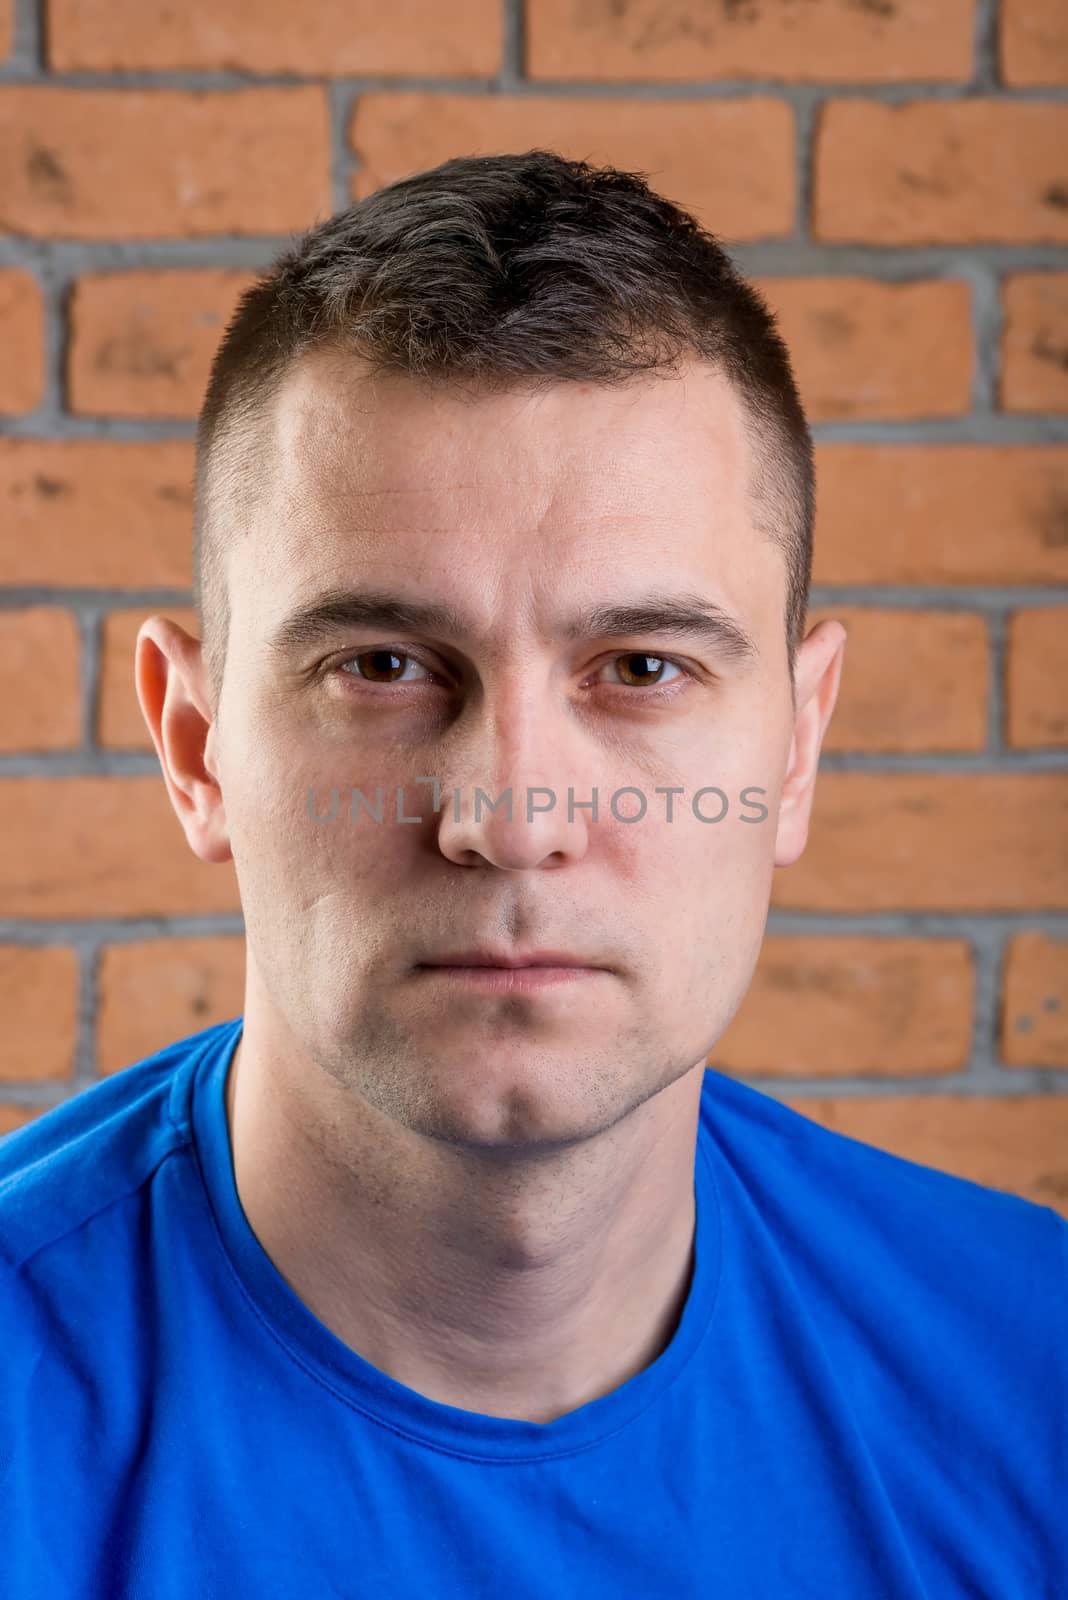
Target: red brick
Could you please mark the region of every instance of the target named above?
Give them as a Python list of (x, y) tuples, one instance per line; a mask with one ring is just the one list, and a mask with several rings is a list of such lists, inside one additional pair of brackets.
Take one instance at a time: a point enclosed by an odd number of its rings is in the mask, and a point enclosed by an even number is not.
[(1029, 931), (1014, 936), (1009, 943), (1006, 959), (1001, 1013), (1000, 1047), (1003, 1060), (1009, 1066), (1068, 1067), (1068, 941), (1053, 939), (1038, 931)]
[(0, 584), (101, 587), (150, 586), (187, 588), (192, 582), (192, 484), (194, 445), (184, 440), (149, 442), (98, 440), (0, 439), (0, 519), (6, 530), (0, 545)]
[(882, 609), (873, 607), (833, 605), (809, 608), (808, 629), (827, 617), (837, 619), (848, 631), (837, 703), (823, 743), (826, 751), (973, 751), (985, 748), (987, 722), (988, 638), (982, 616), (954, 611)]
[(968, 945), (963, 940), (770, 936), (765, 939), (751, 985), (736, 1014), (708, 1060), (732, 1075), (803, 1076), (919, 1076), (958, 1070), (967, 1064), (970, 1048), (974, 986), (973, 962)]
[(819, 118), (815, 158), (813, 229), (815, 238), (868, 244), (1068, 241), (1068, 185), (1062, 153), (1068, 142), (1068, 105), (966, 98), (952, 101), (914, 101), (896, 105), (857, 99), (831, 101)]
[(10, 55), (13, 43), (14, 21), (14, 0), (0, 0), (0, 59)]
[(33, 1120), (38, 1116), (43, 1114), (47, 1107), (26, 1107), (18, 1106), (12, 1103), (0, 1103), (0, 1137)]
[(54, 607), (41, 606), (17, 610), (0, 610), (0, 697), (5, 711), (0, 723), (0, 751), (38, 751), (69, 748), (80, 744), (79, 636), (76, 618), (68, 611)]
[(827, 443), (817, 446), (818, 497), (813, 581), (826, 585), (1063, 583), (1068, 581), (1068, 449), (1063, 445), (867, 445)]
[(107, 415), (196, 418), (202, 402), (212, 360), (241, 292), (255, 281), (256, 273), (219, 270), (121, 272), (84, 276), (75, 283), (71, 298), (71, 334), (67, 371), (69, 408), (74, 412)]
[(1068, 606), (1051, 606), (1017, 611), (1010, 618), (1007, 632), (1006, 731), (1008, 745), (1017, 748), (1068, 745)]
[(502, 20), (498, 0), (465, 0), (461, 12), (432, 0), (395, 0), (386, 10), (375, 0), (317, 0), (314, 6), (297, 9), (283, 0), (260, 0), (254, 8), (244, 0), (213, 0), (210, 17), (197, 7), (176, 7), (161, 0), (110, 0), (104, 11), (85, 4), (83, 0), (49, 0), (49, 66), (59, 71), (102, 71), (191, 69), (321, 76), (399, 74), (494, 75), (501, 66)]
[(1068, 84), (1068, 14), (1063, 0), (1001, 0), (999, 22), (999, 67), (1002, 81), (1013, 86)]
[(117, 1071), (188, 1035), (241, 1014), (244, 1004), (245, 940), (243, 936), (156, 939), (108, 946), (101, 951), (98, 973), (97, 1059), (101, 1074)]
[(1001, 349), (1000, 404), (1004, 409), (1033, 412), (1068, 411), (1068, 272), (1036, 272), (1011, 275), (1003, 283), (1004, 320)]
[(30, 272), (17, 268), (0, 269), (0, 341), (5, 355), (0, 367), (0, 414), (15, 415), (33, 411), (43, 400), (45, 385), (45, 325), (43, 299), (37, 281)]
[(0, 224), (6, 231), (38, 238), (131, 239), (229, 234), (269, 235), (304, 229), (332, 212), (328, 107), (324, 89), (317, 86), (206, 91), (70, 88), (47, 85), (10, 85), (0, 89)]
[(195, 637), (201, 637), (195, 606), (182, 607), (142, 607), (113, 612), (104, 619), (101, 679), (96, 736), (100, 744), (109, 748), (153, 750), (154, 746), (137, 697), (134, 672), (136, 640), (141, 625), (148, 616), (162, 612)]
[[(455, 156), (518, 151), (543, 145), (551, 129), (551, 147), (564, 156), (648, 172), (652, 186), (693, 212), (713, 231), (748, 240), (782, 237), (792, 230), (794, 215), (794, 121), (788, 104), (767, 96), (662, 101), (533, 95), (513, 96), (407, 92), (365, 93), (358, 98), (350, 126), (350, 141), (361, 162), (352, 182), (353, 197), (363, 197), (379, 187)], [(709, 159), (709, 151), (729, 150), (730, 160)]]
[(843, 275), (839, 277), (753, 278), (779, 318), (781, 331), (788, 345), (806, 413), (814, 421), (848, 418), (916, 418), (958, 415), (969, 410), (974, 359), (968, 285), (959, 279), (893, 283)]
[(0, 1078), (9, 1081), (66, 1079), (74, 1072), (79, 1003), (79, 964), (75, 950), (62, 946), (46, 947), (0, 944), (0, 1013), (4, 1020), (4, 1047), (0, 1057)]
[(923, 773), (823, 771), (818, 775), (809, 838), (800, 859), (773, 875), (773, 907), (819, 911), (936, 911), (959, 912), (1068, 910), (1068, 773)]
[(161, 775), (141, 777), (5, 778), (0, 783), (0, 900), (8, 916), (32, 918), (100, 918), (234, 912), (240, 908), (233, 863), (204, 864), (192, 852), (172, 807)]
[(969, 1095), (921, 1095), (793, 1097), (785, 1102), (820, 1124), (904, 1158), (1048, 1206), (1068, 1218), (1068, 1096), (1039, 1095), (988, 1097)]
[(706, 0), (589, 0), (579, 7), (570, 0), (527, 0), (527, 75), (536, 78), (664, 82), (705, 79), (750, 78), (813, 81), (891, 82), (900, 80), (959, 81), (972, 76), (974, 0), (943, 0), (933, 12), (929, 0), (902, 0), (883, 8), (835, 0), (811, 0), (804, 6), (709, 5)]

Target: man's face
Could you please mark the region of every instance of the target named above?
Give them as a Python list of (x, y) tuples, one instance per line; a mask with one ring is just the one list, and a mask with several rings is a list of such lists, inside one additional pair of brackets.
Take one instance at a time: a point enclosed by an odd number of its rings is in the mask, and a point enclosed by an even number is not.
[[(680, 380), (646, 377), (623, 388), (562, 384), (536, 396), (431, 394), (403, 378), (369, 378), (322, 354), (295, 367), (278, 401), (271, 483), (229, 562), (231, 622), (218, 720), (209, 736), (243, 905), (253, 992), (283, 1037), (394, 1120), (419, 1133), (485, 1147), (559, 1142), (597, 1133), (704, 1061), (746, 992), (764, 932), (773, 867), (802, 848), (808, 801), (779, 808), (795, 730), (784, 633), (785, 570), (782, 552), (754, 528), (746, 491), (750, 460), (740, 404), (721, 375), (693, 365)], [(467, 621), (463, 632), (347, 624), (279, 651), (272, 642), (289, 617), (330, 591), (353, 590), (448, 606)], [(572, 982), (508, 993), (426, 970), (420, 964), (470, 947), (565, 949), (603, 969)], [(567, 622), (594, 607), (639, 605), (652, 597), (699, 597), (734, 617), (756, 646), (748, 656), (699, 634), (646, 629), (566, 635)], [(695, 816), (694, 795), (713, 786), (727, 799), (722, 821)], [(352, 789), (374, 802), (382, 786), (382, 822), (362, 806), (351, 821)], [(476, 788), (494, 803), (510, 786), (514, 810), (475, 810)], [(725, 800), (713, 791), (696, 800), (702, 817), (719, 817)]]

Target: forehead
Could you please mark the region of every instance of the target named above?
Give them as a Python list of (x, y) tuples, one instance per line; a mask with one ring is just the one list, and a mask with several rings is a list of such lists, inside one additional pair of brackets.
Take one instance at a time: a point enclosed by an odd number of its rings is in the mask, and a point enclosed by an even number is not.
[(546, 510), (554, 497), (573, 512), (583, 505), (649, 509), (669, 491), (673, 502), (712, 496), (719, 504), (745, 492), (749, 479), (749, 447), (741, 402), (723, 375), (705, 365), (692, 364), (679, 377), (640, 376), (620, 385), (573, 382), (503, 393), (419, 384), (402, 375), (370, 373), (360, 364), (335, 352), (319, 352), (295, 364), (280, 389), (274, 411), (273, 474), (284, 496), (304, 495), (326, 503), (337, 494), (380, 501), (379, 513), (387, 524), (394, 505), (407, 517), (420, 498), (466, 506), (476, 494), (482, 503), (496, 493), (494, 520)]
[(743, 594), (754, 564), (781, 565), (781, 556), (754, 527), (749, 498), (750, 446), (742, 404), (724, 376), (704, 364), (692, 364), (671, 377), (643, 375), (620, 385), (572, 382), (502, 392), (421, 385), (402, 375), (379, 374), (336, 352), (318, 352), (295, 363), (276, 396), (263, 496), (250, 539), (237, 548), (245, 571), (235, 574), (234, 595), (258, 596), (254, 632), (261, 633), (309, 595), (350, 581), (403, 581), (436, 598), (486, 612), (550, 604), (553, 591), (566, 587), (599, 601), (608, 587), (618, 596), (630, 568), (644, 589), (651, 574), (690, 587), (711, 571), (724, 602)]

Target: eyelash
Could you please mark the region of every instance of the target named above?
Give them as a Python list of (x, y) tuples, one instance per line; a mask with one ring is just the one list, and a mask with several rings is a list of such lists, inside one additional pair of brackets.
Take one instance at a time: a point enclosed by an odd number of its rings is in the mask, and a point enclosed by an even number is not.
[[(677, 667), (684, 678), (647, 686), (634, 686), (623, 684), (604, 685), (632, 696), (639, 695), (646, 700), (659, 700), (673, 697), (679, 693), (678, 684), (686, 680), (694, 681), (696, 675), (679, 660), (650, 651), (632, 650), (619, 652), (603, 665), (608, 665), (629, 655), (644, 655), (665, 665)], [(421, 666), (435, 677), (439, 676), (429, 665), (411, 652), (388, 645), (376, 645), (364, 649), (337, 662), (334, 671), (340, 678), (359, 683), (361, 691), (390, 690), (397, 687), (406, 687), (411, 685), (387, 684), (376, 684), (344, 669), (363, 657), (379, 653), (388, 653)]]

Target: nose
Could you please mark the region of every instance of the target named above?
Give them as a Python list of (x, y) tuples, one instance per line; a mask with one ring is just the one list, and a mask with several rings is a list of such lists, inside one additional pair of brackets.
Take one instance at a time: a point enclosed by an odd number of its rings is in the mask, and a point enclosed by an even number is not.
[(490, 705), (488, 698), (479, 724), (472, 728), (461, 758), (451, 763), (448, 780), (442, 775), (438, 845), (445, 856), (461, 865), (487, 864), (514, 871), (563, 866), (582, 857), (589, 845), (594, 781), (588, 760), (583, 760), (578, 732), (564, 711), (547, 704), (545, 688), (532, 695), (529, 684), (516, 692), (503, 691)]

